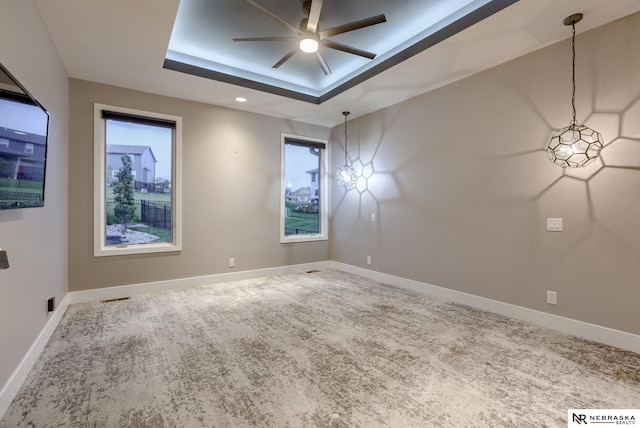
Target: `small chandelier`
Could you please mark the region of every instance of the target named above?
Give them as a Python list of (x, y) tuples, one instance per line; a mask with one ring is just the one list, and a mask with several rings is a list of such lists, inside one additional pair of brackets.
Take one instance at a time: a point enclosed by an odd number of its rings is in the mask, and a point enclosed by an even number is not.
[(355, 186), (357, 180), (357, 176), (356, 172), (352, 167), (348, 165), (348, 156), (347, 151), (348, 145), (347, 122), (347, 117), (351, 112), (345, 111), (341, 114), (343, 114), (345, 118), (345, 164), (338, 169), (335, 176), (338, 184), (342, 186), (346, 189), (349, 189)]
[(570, 16), (564, 19), (564, 25), (572, 25), (572, 80), (573, 86), (572, 99), (573, 119), (568, 126), (553, 133), (546, 150), (549, 159), (557, 165), (563, 168), (572, 168), (583, 167), (590, 164), (595, 161), (604, 145), (602, 137), (600, 133), (591, 129), (584, 125), (578, 125), (576, 119), (575, 96), (576, 89), (575, 76), (575, 24), (579, 22), (583, 18), (583, 14), (579, 13)]

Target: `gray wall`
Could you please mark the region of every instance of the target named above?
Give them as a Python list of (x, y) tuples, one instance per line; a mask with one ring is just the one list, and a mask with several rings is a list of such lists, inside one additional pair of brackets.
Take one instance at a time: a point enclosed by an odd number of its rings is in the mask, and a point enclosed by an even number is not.
[[(640, 13), (577, 36), (577, 119), (600, 131), (608, 143), (602, 153), (603, 160), (574, 173), (565, 172), (547, 159), (544, 150), (552, 130), (567, 126), (571, 118), (571, 54), (570, 39), (427, 94), (349, 122), (349, 145), (358, 165), (364, 164), (369, 178), (358, 190), (333, 192), (331, 255), (333, 260), (637, 334), (640, 330), (640, 191)], [(545, 232), (547, 217), (564, 217), (564, 233)], [(558, 292), (558, 306), (546, 305), (546, 289)], [(334, 170), (342, 161), (343, 152), (334, 145), (333, 158)], [(340, 126), (333, 129), (333, 139), (342, 145), (344, 129)], [(372, 266), (365, 265), (366, 255), (372, 255)], [(370, 214), (376, 212), (379, 221), (370, 222)]]
[(0, 246), (8, 251), (11, 268), (0, 272), (0, 383), (1, 390), (43, 328), (47, 320), (47, 297), (54, 297), (61, 302), (67, 291), (68, 232), (67, 227), (68, 103), (68, 81), (67, 76), (34, 4), (30, 1), (20, 0), (3, 0), (0, 4), (0, 61), (50, 112), (50, 126), (48, 160), (46, 175), (45, 204), (44, 208), (37, 208), (0, 211)]
[[(329, 246), (327, 241), (289, 245), (279, 244), (280, 132), (323, 138), (328, 138), (330, 129), (260, 115), (72, 79), (70, 83), (70, 164), (74, 166), (69, 172), (69, 223), (70, 227), (69, 256), (69, 287), (71, 291), (199, 276), (230, 272), (228, 258), (236, 258), (236, 271), (273, 267), (329, 260)], [(183, 250), (180, 254), (164, 254), (94, 258), (92, 245), (93, 113), (94, 102), (180, 116), (183, 120)]]

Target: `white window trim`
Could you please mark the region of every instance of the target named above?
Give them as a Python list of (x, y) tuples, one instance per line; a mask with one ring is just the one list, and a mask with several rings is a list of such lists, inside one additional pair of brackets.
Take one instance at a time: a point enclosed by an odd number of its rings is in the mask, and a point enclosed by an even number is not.
[[(329, 206), (329, 171), (330, 147), (327, 139), (303, 136), (285, 133), (281, 133), (281, 169), (280, 192), (280, 243), (285, 244), (301, 242), (319, 241), (328, 240), (329, 232), (328, 228)], [(318, 180), (320, 187), (320, 233), (316, 234), (294, 235), (285, 235), (285, 191), (286, 187), (285, 176), (285, 143), (286, 139), (300, 140), (325, 144), (325, 149), (321, 151), (320, 162), (322, 173)]]
[[(177, 252), (182, 250), (182, 199), (181, 195), (182, 183), (182, 117), (95, 103), (94, 108), (94, 187), (93, 191), (94, 197), (94, 257), (167, 252)], [(105, 141), (106, 131), (106, 124), (102, 117), (102, 109), (131, 115), (175, 121), (176, 125), (175, 132), (175, 140), (173, 158), (173, 168), (174, 176), (172, 182), (172, 186), (174, 210), (173, 228), (172, 232), (173, 242), (169, 243), (155, 243), (111, 246), (107, 246), (105, 233), (106, 223), (105, 190), (106, 186), (106, 145)]]

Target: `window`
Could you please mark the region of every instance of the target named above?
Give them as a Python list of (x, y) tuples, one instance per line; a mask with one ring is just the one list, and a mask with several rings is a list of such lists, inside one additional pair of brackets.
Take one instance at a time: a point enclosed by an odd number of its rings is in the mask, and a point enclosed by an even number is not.
[(94, 104), (94, 257), (103, 256), (176, 251), (181, 251), (181, 118), (167, 115), (98, 104)]
[(9, 146), (9, 140), (5, 138), (0, 138), (0, 146), (10, 147)]
[(30, 143), (26, 143), (25, 146), (24, 153), (27, 154), (33, 154), (34, 152), (34, 144)]
[(326, 172), (328, 168), (327, 140), (292, 135), (282, 133), (281, 138), (281, 213), (280, 226), (281, 232), (280, 243), (287, 243), (322, 240), (328, 239), (328, 199), (327, 195), (328, 181)]

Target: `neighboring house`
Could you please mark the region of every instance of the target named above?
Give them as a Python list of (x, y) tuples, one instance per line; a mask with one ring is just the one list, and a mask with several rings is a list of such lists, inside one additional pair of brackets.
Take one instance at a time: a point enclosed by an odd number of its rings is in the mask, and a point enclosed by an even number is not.
[(41, 135), (33, 134), (6, 128), (0, 128), (0, 177), (38, 181), (44, 181), (45, 171), (46, 145), (46, 137)]
[(132, 171), (134, 178), (135, 191), (151, 192), (155, 192), (155, 165), (157, 161), (151, 148), (147, 146), (117, 145), (107, 145), (106, 153), (107, 185), (111, 186), (116, 179), (116, 175), (122, 166), (122, 155), (129, 155), (132, 159)]
[(318, 168), (311, 170), (305, 172), (310, 175), (311, 182), (310, 187), (310, 200), (317, 203), (319, 195), (319, 179)]
[(297, 202), (309, 202), (310, 198), (310, 187), (302, 187), (292, 192), (291, 193), (291, 200)]

